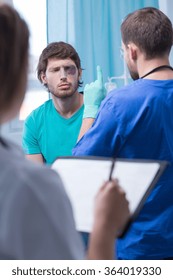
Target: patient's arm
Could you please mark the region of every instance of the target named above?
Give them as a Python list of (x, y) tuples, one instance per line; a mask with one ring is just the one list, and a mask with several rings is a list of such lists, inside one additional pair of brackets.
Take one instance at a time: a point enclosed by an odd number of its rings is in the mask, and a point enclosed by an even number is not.
[(93, 118), (86, 118), (84, 119), (83, 119), (80, 131), (78, 138), (78, 142), (82, 137), (88, 130), (92, 125), (95, 119)]
[(27, 154), (26, 157), (27, 159), (38, 162), (43, 163), (44, 163), (44, 160), (42, 154)]

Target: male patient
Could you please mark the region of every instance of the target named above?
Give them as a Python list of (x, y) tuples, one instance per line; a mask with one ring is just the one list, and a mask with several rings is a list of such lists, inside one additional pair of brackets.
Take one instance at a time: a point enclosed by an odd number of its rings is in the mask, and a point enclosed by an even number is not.
[(80, 59), (77, 52), (71, 45), (64, 42), (53, 42), (45, 48), (40, 56), (37, 69), (37, 76), (41, 83), (43, 83), (46, 88), (50, 93), (52, 98), (36, 109), (28, 116), (24, 124), (23, 139), (23, 146), (24, 150), (27, 155), (27, 158), (38, 161), (43, 163), (50, 164), (59, 156), (71, 155), (71, 151), (76, 142), (81, 124), (84, 109), (83, 102), (83, 95), (78, 90), (82, 83), (80, 81), (82, 72)]
[[(92, 92), (92, 100), (85, 100), (85, 109), (83, 103), (83, 94), (79, 93), (78, 89), (82, 84), (81, 80), (82, 74), (81, 62), (78, 54), (74, 48), (70, 44), (63, 42), (52, 42), (42, 52), (39, 59), (37, 70), (37, 74), (38, 78), (44, 85), (51, 95), (52, 98), (36, 109), (29, 115), (25, 121), (23, 133), (23, 148), (27, 158), (33, 160), (48, 164), (52, 164), (58, 156), (68, 156), (72, 154), (72, 149), (76, 143), (81, 125), (83, 116), (88, 117), (95, 117), (97, 111), (103, 98), (105, 97), (105, 91), (100, 86), (99, 101), (96, 94)], [(99, 67), (97, 71), (98, 72), (99, 80), (102, 74)], [(97, 105), (94, 104), (96, 98)]]

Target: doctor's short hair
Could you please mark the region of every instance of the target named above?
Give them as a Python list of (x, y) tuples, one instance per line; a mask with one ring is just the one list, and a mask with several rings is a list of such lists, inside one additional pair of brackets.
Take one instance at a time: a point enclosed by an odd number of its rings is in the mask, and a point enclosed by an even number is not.
[(27, 79), (28, 63), (29, 31), (26, 22), (21, 18), (15, 9), (6, 4), (0, 4), (0, 112), (2, 113), (9, 109), (13, 103), (18, 101), (18, 99), (24, 97), (26, 86)]
[(158, 9), (153, 7), (147, 7), (135, 11), (132, 13), (128, 14), (124, 20), (121, 25), (121, 30), (122, 40), (126, 48), (129, 42), (134, 43), (145, 55), (146, 59), (148, 59), (160, 57), (165, 54), (169, 55), (173, 42), (173, 31), (172, 24), (169, 18), (162, 12)]
[[(73, 46), (67, 43), (60, 41), (58, 42), (53, 42), (47, 45), (48, 46), (44, 49), (43, 50), (39, 58), (38, 66), (37, 67), (37, 76), (40, 82), (42, 83), (41, 74), (46, 72), (48, 61), (49, 58), (66, 59), (70, 58), (75, 64), (78, 70), (82, 70), (81, 65), (81, 61), (79, 56), (77, 52), (73, 47)], [(81, 86), (82, 84), (83, 83), (79, 81), (78, 85)]]

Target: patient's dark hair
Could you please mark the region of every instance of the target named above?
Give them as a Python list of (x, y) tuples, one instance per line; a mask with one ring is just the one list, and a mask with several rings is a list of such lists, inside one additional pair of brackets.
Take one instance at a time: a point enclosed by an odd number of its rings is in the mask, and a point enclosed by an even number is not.
[(159, 57), (165, 54), (169, 54), (173, 43), (173, 31), (172, 24), (168, 17), (162, 12), (160, 10), (153, 7), (147, 7), (135, 11), (127, 16), (123, 22), (121, 27), (122, 40), (126, 47), (129, 42), (136, 44), (140, 50), (144, 52), (146, 59), (149, 59)]
[(25, 95), (24, 94), (24, 90), (20, 93), (21, 84), (26, 90), (26, 86), (28, 63), (28, 55), (29, 35), (29, 31), (27, 25), (23, 19), (19, 15), (16, 10), (9, 6), (10, 5), (2, 4), (0, 6), (0, 113), (5, 112), (13, 103), (15, 99), (21, 98), (21, 94)]

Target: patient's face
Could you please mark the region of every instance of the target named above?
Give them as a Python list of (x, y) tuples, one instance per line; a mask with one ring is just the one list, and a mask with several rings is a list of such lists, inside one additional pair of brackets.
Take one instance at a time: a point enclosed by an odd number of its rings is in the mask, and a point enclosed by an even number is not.
[(71, 58), (66, 59), (50, 58), (48, 61), (47, 69), (45, 74), (42, 74), (42, 80), (47, 86), (49, 91), (55, 96), (59, 98), (66, 98), (70, 97), (77, 92), (78, 86), (78, 82), (80, 78), (80, 72), (76, 66), (73, 60), (69, 59)]

